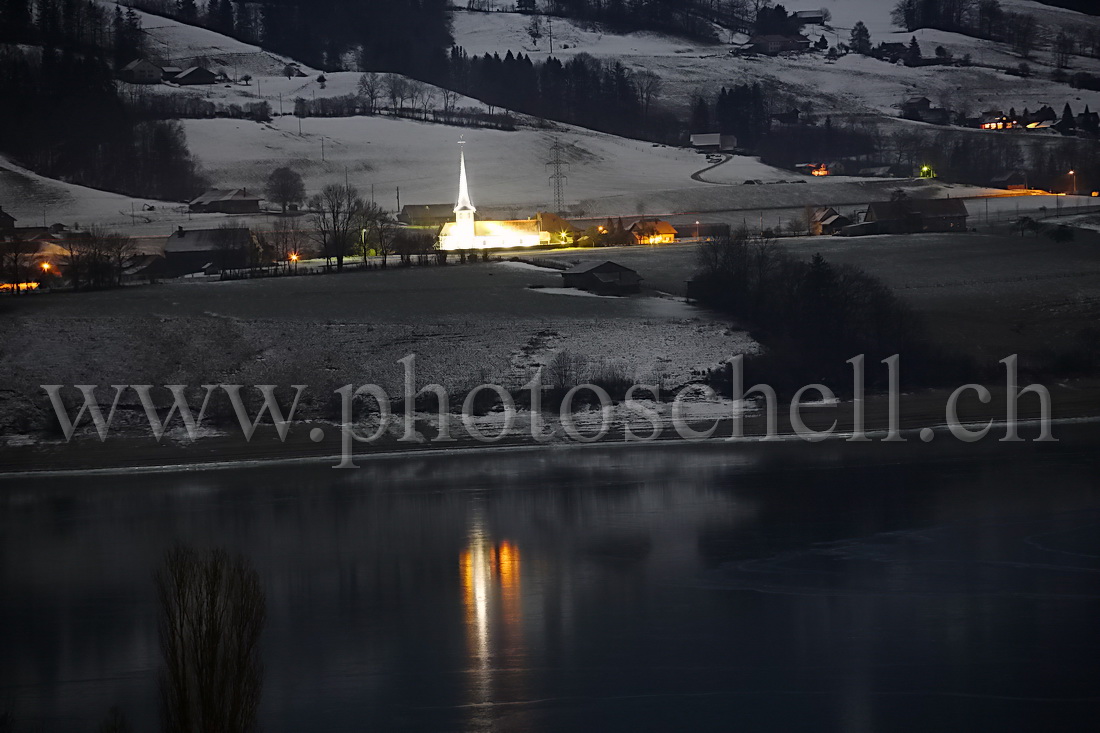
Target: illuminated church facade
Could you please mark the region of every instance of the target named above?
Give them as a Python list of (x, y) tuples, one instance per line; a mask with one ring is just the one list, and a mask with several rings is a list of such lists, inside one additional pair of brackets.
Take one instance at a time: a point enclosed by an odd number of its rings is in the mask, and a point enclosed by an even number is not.
[(454, 209), (455, 221), (444, 224), (440, 232), (440, 249), (445, 251), (491, 249), (506, 249), (532, 247), (549, 244), (551, 240), (551, 233), (540, 231), (538, 220), (490, 221), (480, 221), (476, 219), (476, 210), (470, 197), (463, 149), (460, 153), (460, 175), (458, 200)]

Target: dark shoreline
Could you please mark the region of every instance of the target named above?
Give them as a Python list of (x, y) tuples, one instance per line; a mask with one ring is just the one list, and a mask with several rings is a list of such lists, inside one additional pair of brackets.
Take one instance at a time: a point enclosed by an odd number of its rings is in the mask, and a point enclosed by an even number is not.
[[(332, 467), (339, 462), (340, 446), (339, 426), (329, 423), (296, 423), (284, 443), (279, 441), (272, 425), (260, 426), (250, 443), (237, 432), (191, 441), (156, 443), (149, 434), (117, 433), (101, 443), (97, 437), (79, 437), (68, 443), (46, 442), (6, 446), (0, 459), (0, 479), (91, 472), (171, 472), (225, 469), (244, 465), (326, 463)], [(353, 444), (353, 461), (358, 465), (370, 460), (502, 451), (540, 451), (588, 447), (637, 446), (655, 443), (679, 442), (691, 445), (730, 444), (732, 419), (722, 419), (713, 437), (705, 441), (682, 439), (670, 425), (653, 441), (626, 442), (621, 427), (594, 444), (565, 440), (540, 443), (525, 435), (488, 444), (464, 437), (448, 443), (401, 443), (390, 437), (371, 444)], [(934, 441), (970, 446), (953, 438), (944, 430), (948, 390), (933, 390), (901, 395), (898, 426), (907, 442), (920, 444), (922, 428), (935, 429)], [(1060, 384), (1050, 387), (1054, 425), (1069, 420), (1100, 419), (1100, 385), (1092, 381)], [(1004, 436), (1005, 389), (990, 388), (993, 399), (985, 406), (969, 391), (959, 402), (959, 418), (967, 427), (993, 422), (994, 426), (981, 443), (997, 442)], [(853, 433), (853, 402), (845, 400), (834, 405), (803, 408), (802, 416), (809, 429), (825, 429), (836, 419), (836, 429), (826, 444), (844, 440)], [(889, 403), (883, 394), (865, 399), (865, 430), (871, 443), (882, 443), (889, 427)], [(1031, 443), (1038, 435), (1039, 401), (1034, 395), (1023, 395), (1019, 401), (1020, 437)], [(744, 443), (767, 443), (765, 415), (758, 412), (744, 417)], [(777, 442), (805, 442), (796, 436), (789, 420), (789, 404), (779, 405)], [(327, 435), (320, 443), (311, 442), (309, 435), (311, 427), (325, 427)], [(707, 430), (714, 422), (692, 423), (692, 429)]]

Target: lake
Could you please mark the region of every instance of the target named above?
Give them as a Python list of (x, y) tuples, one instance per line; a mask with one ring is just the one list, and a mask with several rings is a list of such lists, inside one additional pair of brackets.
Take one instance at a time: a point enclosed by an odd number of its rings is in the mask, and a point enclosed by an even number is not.
[(58, 477), (0, 481), (0, 707), (11, 706), (19, 729), (93, 731), (112, 705), (119, 705), (138, 731), (156, 730), (159, 651), (152, 575), (166, 549), (178, 542), (243, 552), (260, 572), (269, 605), (262, 650), (266, 673), (261, 719), (265, 731), (695, 731), (1078, 730), (1095, 726), (1100, 702), (1100, 424), (1057, 425), (1058, 444), (845, 444), (656, 445), (369, 460), (358, 472), (303, 465), (157, 475)]

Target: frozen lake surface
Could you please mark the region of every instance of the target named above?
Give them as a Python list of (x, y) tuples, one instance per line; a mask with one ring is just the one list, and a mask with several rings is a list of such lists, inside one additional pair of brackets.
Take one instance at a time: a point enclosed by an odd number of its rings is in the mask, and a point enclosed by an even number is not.
[(342, 473), (322, 466), (156, 476), (98, 477), (0, 482), (0, 702), (11, 703), (19, 725), (52, 731), (93, 730), (111, 705), (119, 704), (137, 730), (155, 730), (158, 651), (152, 573), (164, 550), (176, 542), (225, 547), (247, 554), (259, 571), (268, 597), (262, 727), (269, 731), (845, 730), (1079, 730), (1094, 723), (1100, 706), (1100, 499), (1097, 424), (1058, 425), (1058, 444), (863, 444), (680, 446), (401, 458)]

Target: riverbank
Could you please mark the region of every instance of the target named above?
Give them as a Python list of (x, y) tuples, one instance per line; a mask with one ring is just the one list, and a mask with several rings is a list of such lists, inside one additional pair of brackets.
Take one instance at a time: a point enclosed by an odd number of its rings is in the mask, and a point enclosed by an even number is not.
[[(76, 436), (69, 442), (31, 439), (9, 441), (0, 454), (0, 477), (92, 472), (137, 471), (202, 471), (257, 464), (312, 463), (336, 465), (341, 462), (341, 426), (328, 422), (304, 421), (294, 423), (282, 442), (271, 425), (261, 425), (249, 442), (238, 432), (227, 429), (209, 437), (168, 439), (158, 443), (147, 431), (126, 430), (111, 434), (102, 443), (93, 433)], [(653, 431), (649, 423), (610, 421), (606, 436), (591, 444), (565, 436), (553, 416), (544, 416), (549, 428), (537, 442), (521, 420), (511, 434), (492, 444), (475, 440), (462, 430), (453, 430), (454, 442), (433, 442), (434, 429), (418, 419), (416, 425), (419, 442), (400, 442), (400, 431), (391, 431), (374, 442), (352, 444), (353, 462), (357, 464), (374, 459), (483, 451), (566, 449), (585, 446), (644, 445), (638, 438), (627, 440), (627, 432), (647, 439)], [(953, 437), (946, 428), (950, 390), (932, 390), (901, 395), (897, 417), (893, 419), (886, 395), (869, 396), (863, 403), (862, 426), (870, 442), (882, 442), (894, 426), (906, 442), (954, 442), (964, 449), (967, 444)], [(1060, 421), (1100, 419), (1100, 380), (1083, 380), (1049, 385), (1054, 438)], [(983, 405), (972, 390), (966, 391), (957, 402), (958, 422), (973, 432), (992, 422), (986, 442), (1004, 438), (1007, 398), (1004, 386), (990, 387), (991, 401)], [(696, 436), (664, 419), (653, 441), (693, 443), (727, 441), (735, 426), (735, 418), (710, 411), (704, 420), (692, 417), (699, 413), (687, 408), (687, 426)], [(853, 401), (803, 405), (800, 416), (808, 429), (823, 431), (836, 421), (828, 441), (849, 440), (862, 420)], [(1024, 394), (1018, 401), (1019, 435), (1029, 442), (1040, 436), (1041, 401), (1032, 394)], [(759, 442), (769, 435), (765, 410), (753, 409), (741, 418), (743, 441)], [(776, 440), (803, 441), (791, 423), (790, 404), (782, 404), (777, 411)], [(578, 421), (580, 432), (591, 437), (600, 429), (587, 420)], [(357, 426), (360, 435), (369, 430)], [(483, 429), (488, 436), (498, 431)]]

